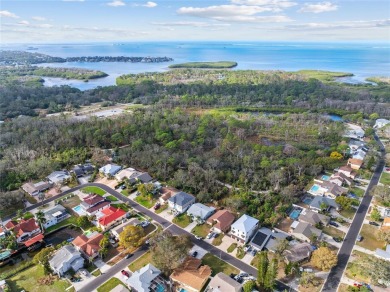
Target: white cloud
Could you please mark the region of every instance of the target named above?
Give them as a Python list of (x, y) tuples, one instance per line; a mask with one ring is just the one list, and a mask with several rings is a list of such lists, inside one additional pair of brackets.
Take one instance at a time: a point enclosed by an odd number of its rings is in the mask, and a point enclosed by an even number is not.
[(24, 20), (19, 22), (18, 23), (18, 24), (23, 25), (29, 25), (29, 22)]
[(181, 26), (200, 27), (227, 27), (231, 25), (227, 23), (214, 23), (200, 22), (182, 21), (178, 21), (176, 22), (152, 22), (151, 24), (160, 26), (164, 26), (168, 27), (173, 26)]
[(0, 16), (2, 17), (15, 18), (20, 18), (15, 14), (6, 10), (1, 10), (0, 12)]
[(219, 21), (230, 22), (285, 22), (292, 20), (288, 17), (283, 15), (269, 16), (259, 16), (256, 14), (263, 12), (267, 12), (274, 11), (274, 8), (270, 7), (253, 6), (243, 5), (222, 5), (218, 6), (211, 6), (202, 8), (188, 7), (183, 7), (177, 10), (178, 14), (191, 16), (203, 18), (208, 18)]
[(338, 9), (338, 6), (330, 2), (321, 2), (319, 3), (313, 3), (315, 4), (305, 3), (304, 6), (298, 11), (301, 12), (320, 13), (326, 12), (335, 11)]
[(113, 0), (113, 1), (106, 4), (109, 6), (116, 7), (125, 6), (126, 4), (121, 0)]
[(149, 1), (145, 4), (143, 5), (142, 6), (150, 8), (153, 8), (157, 6), (157, 3)]
[(231, 0), (230, 2), (234, 4), (250, 5), (257, 6), (263, 6), (274, 7), (276, 10), (277, 8), (281, 9), (288, 8), (297, 5), (297, 3), (295, 2), (290, 1), (286, 0)]
[(33, 20), (38, 21), (45, 21), (46, 19), (46, 18), (38, 16), (31, 17)]
[(304, 29), (311, 30), (325, 30), (348, 29), (356, 29), (373, 28), (390, 27), (390, 19), (384, 19), (380, 20), (358, 21), (344, 21), (328, 23), (309, 23), (290, 25), (284, 27), (283, 29), (296, 30), (300, 30)]

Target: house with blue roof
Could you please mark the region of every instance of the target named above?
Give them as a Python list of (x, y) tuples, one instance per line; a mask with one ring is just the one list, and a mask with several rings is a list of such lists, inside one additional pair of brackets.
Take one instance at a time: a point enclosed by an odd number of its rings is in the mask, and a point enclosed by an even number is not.
[(173, 209), (173, 212), (176, 213), (180, 214), (185, 212), (191, 205), (195, 203), (195, 198), (194, 196), (187, 193), (181, 191), (170, 198), (168, 200), (168, 206)]

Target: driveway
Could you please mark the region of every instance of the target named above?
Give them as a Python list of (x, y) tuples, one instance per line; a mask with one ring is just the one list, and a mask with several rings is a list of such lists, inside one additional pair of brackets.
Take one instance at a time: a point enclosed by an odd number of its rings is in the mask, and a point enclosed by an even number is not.
[(197, 226), (197, 221), (196, 223), (195, 221), (191, 223), (186, 227), (183, 229), (186, 230), (186, 231), (191, 233), (191, 230), (195, 227)]
[(217, 247), (220, 249), (224, 251), (225, 252), (227, 252), (227, 249), (234, 243), (238, 243), (236, 244), (240, 245), (237, 241), (227, 235), (225, 235), (223, 239), (221, 244)]
[(191, 256), (194, 251), (197, 251), (198, 253), (196, 257), (197, 259), (201, 259), (205, 256), (204, 255), (208, 253), (208, 251), (202, 248), (197, 245), (194, 245), (191, 249), (189, 253)]
[(171, 210), (172, 209), (168, 208), (166, 209), (160, 213), (158, 215), (163, 218), (171, 222), (172, 222), (173, 218), (174, 220), (174, 216), (171, 212)]

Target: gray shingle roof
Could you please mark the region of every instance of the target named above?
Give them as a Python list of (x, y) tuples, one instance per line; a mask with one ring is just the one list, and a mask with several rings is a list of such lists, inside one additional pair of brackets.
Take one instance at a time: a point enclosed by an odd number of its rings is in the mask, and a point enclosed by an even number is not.
[(72, 245), (65, 245), (55, 253), (54, 257), (49, 261), (50, 266), (57, 270), (61, 268), (63, 264), (64, 263), (72, 259), (72, 257), (76, 255), (77, 256), (81, 257), (81, 256), (80, 252), (76, 250), (76, 248)]
[(194, 196), (187, 193), (181, 191), (174, 196), (170, 198), (169, 198), (168, 202), (169, 201), (176, 204), (180, 206), (184, 206), (189, 202), (195, 199), (195, 197)]
[(191, 215), (195, 217), (198, 217), (204, 220), (208, 218), (215, 210), (215, 208), (211, 207), (209, 207), (200, 203), (196, 203), (192, 205), (191, 206), (187, 212), (190, 216)]
[(252, 230), (254, 226), (258, 224), (259, 220), (245, 214), (244, 214), (235, 222), (230, 226), (240, 231), (246, 232), (246, 233)]
[(161, 271), (155, 267), (151, 264), (149, 264), (134, 273), (133, 273), (130, 278), (126, 281), (129, 286), (133, 288), (138, 292), (149, 292), (150, 290), (149, 288), (153, 280), (161, 274)]

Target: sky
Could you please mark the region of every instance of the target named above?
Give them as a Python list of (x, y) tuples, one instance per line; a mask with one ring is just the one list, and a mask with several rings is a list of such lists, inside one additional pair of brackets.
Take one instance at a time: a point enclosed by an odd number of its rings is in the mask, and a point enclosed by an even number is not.
[(224, 41), (271, 41), (354, 42), (390, 42), (390, 0), (332, 0), (328, 1), (294, 0), (218, 0), (214, 1), (200, 0), (155, 0), (151, 1), (119, 0), (2, 0), (0, 4), (0, 43), (33, 43), (127, 41)]

